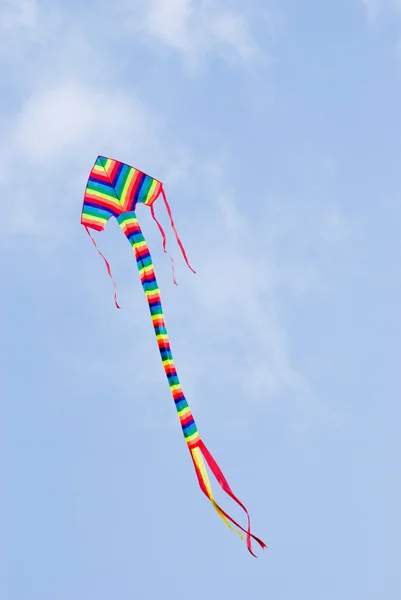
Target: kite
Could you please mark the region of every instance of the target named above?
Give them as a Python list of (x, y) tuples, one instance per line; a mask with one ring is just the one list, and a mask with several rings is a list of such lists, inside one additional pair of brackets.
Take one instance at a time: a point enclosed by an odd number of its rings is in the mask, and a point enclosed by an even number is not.
[[(162, 183), (139, 170), (119, 161), (102, 156), (98, 156), (89, 176), (85, 191), (81, 218), (81, 222), (106, 265), (107, 271), (114, 284), (114, 299), (117, 309), (116, 285), (113, 279), (109, 263), (98, 248), (90, 230), (103, 231), (109, 219), (115, 217), (133, 249), (135, 255), (141, 283), (147, 300), (161, 358), (186, 443), (191, 456), (200, 487), (224, 522), (243, 539), (242, 531), (246, 534), (246, 541), (249, 552), (255, 557), (250, 539), (255, 540), (263, 549), (267, 545), (251, 533), (250, 517), (246, 508), (234, 494), (217, 463), (208, 450), (200, 436), (195, 421), (184, 394), (177, 373), (171, 350), (162, 308), (161, 297), (150, 252), (140, 227), (135, 211), (138, 203), (148, 206), (162, 236), (164, 249), (166, 253), (166, 236), (154, 213), (154, 203), (161, 194), (164, 201), (173, 231), (186, 263), (194, 273), (177, 232)], [(225, 493), (233, 499), (246, 513), (248, 525), (246, 530), (226, 513), (215, 501), (205, 462)]]

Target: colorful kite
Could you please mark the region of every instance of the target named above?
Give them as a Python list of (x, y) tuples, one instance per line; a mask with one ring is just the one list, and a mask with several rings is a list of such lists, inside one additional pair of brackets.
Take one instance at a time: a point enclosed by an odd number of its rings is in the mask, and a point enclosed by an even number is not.
[[(82, 212), (81, 221), (96, 248), (96, 243), (91, 234), (89, 228), (102, 232), (110, 217), (115, 217), (134, 250), (142, 286), (147, 299), (160, 354), (183, 432), (194, 466), (201, 489), (208, 498), (223, 521), (243, 539), (242, 531), (246, 534), (247, 549), (254, 556), (251, 543), (251, 537), (264, 549), (266, 545), (251, 533), (249, 513), (243, 504), (236, 498), (222, 472), (200, 437), (192, 414), (180, 385), (171, 350), (162, 308), (160, 291), (157, 284), (154, 267), (148, 246), (141, 231), (135, 211), (138, 202), (149, 207), (162, 235), (164, 252), (166, 249), (166, 237), (162, 228), (155, 216), (153, 205), (157, 198), (162, 194), (176, 238), (188, 267), (194, 272), (188, 261), (185, 251), (178, 236), (164, 190), (161, 182), (128, 165), (113, 159), (98, 156), (90, 174), (85, 192)], [(214, 498), (204, 460), (222, 488), (246, 513), (249, 526), (245, 530), (225, 512), (217, 503)], [(114, 285), (114, 298), (117, 308), (116, 288), (107, 259), (98, 251), (104, 261)], [(240, 531), (231, 526), (230, 522), (234, 524)]]

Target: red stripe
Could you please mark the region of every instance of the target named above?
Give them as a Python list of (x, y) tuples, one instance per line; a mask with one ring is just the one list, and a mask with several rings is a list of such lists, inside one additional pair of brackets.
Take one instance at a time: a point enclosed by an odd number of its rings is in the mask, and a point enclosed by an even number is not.
[(165, 321), (163, 317), (161, 317), (152, 320), (154, 326), (163, 326), (165, 325)]
[(85, 226), (86, 227), (90, 227), (98, 231), (103, 231), (104, 225), (102, 224), (98, 224), (98, 222), (94, 222), (89, 219), (82, 217), (81, 220), (81, 224)]
[(137, 248), (138, 255), (142, 258), (143, 257), (149, 252), (147, 247), (143, 247), (145, 248)]
[(155, 201), (158, 197), (161, 191), (162, 187), (162, 183), (158, 181), (155, 189), (150, 199), (149, 198), (148, 206), (152, 206)]
[(106, 208), (110, 208), (111, 207), (115, 209), (120, 213), (122, 212), (122, 208), (116, 198), (115, 202), (114, 200), (107, 200), (91, 194), (90, 191), (86, 191), (84, 198), (84, 202), (86, 201), (93, 202), (93, 203)]
[(127, 192), (124, 207), (124, 209), (130, 208), (130, 204), (134, 196), (138, 181), (139, 177), (143, 174), (139, 171), (135, 169), (136, 173), (132, 179), (128, 189)]
[(134, 223), (123, 223), (121, 226), (125, 234), (138, 233), (140, 232), (140, 230), (139, 226)]
[(105, 170), (108, 175), (110, 183), (114, 184), (114, 180), (113, 182), (116, 173), (119, 167), (122, 163), (121, 162), (112, 160), (112, 164), (110, 168), (109, 166), (109, 170), (106, 169), (106, 167), (104, 167)]
[(145, 279), (155, 276), (155, 272), (153, 267), (151, 265), (147, 266), (144, 266), (140, 268), (145, 270), (142, 273), (142, 277)]
[(180, 422), (182, 426), (184, 426), (193, 419), (193, 417), (192, 413), (190, 413), (181, 418), (180, 417)]
[(103, 166), (100, 168), (104, 169), (101, 171), (97, 171), (96, 168), (99, 169), (100, 167), (99, 165), (95, 165), (92, 169), (91, 174), (90, 172), (90, 177), (92, 176), (96, 178), (97, 179), (101, 179), (105, 181), (105, 182), (109, 182), (109, 179), (107, 174)]
[(148, 301), (160, 301), (161, 295), (160, 297), (160, 293), (156, 292), (152, 293), (147, 294)]
[(166, 366), (165, 364), (165, 372), (171, 375), (177, 375), (177, 372), (175, 367), (171, 365), (167, 364)]

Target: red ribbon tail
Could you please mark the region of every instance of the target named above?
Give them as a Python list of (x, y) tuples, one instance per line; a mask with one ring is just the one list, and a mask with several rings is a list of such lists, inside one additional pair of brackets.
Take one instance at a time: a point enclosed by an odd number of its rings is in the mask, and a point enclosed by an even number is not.
[[(244, 510), (247, 516), (248, 526), (246, 530), (240, 525), (219, 506), (218, 507), (222, 514), (237, 527), (246, 534), (246, 541), (249, 552), (256, 557), (253, 551), (251, 541), (252, 539), (256, 541), (262, 549), (266, 548), (266, 544), (260, 539), (251, 533), (251, 529), (250, 516), (247, 509), (239, 499), (234, 495), (223, 473), (213, 457), (202, 441), (200, 441), (198, 446), (207, 464), (223, 490), (227, 494)], [(205, 494), (209, 496), (199, 473), (197, 473), (200, 485)]]
[(173, 230), (175, 234), (176, 239), (179, 246), (183, 255), (185, 261), (190, 270), (194, 273), (196, 273), (196, 272), (189, 263), (184, 247), (178, 235), (173, 219), (171, 210), (169, 205), (163, 188), (162, 188), (161, 192), (163, 197), (164, 202), (169, 216), (171, 225)]
[(172, 265), (173, 281), (176, 286), (177, 284), (175, 277), (175, 272), (174, 261), (170, 254), (167, 252), (166, 247), (166, 235), (160, 223), (157, 219), (154, 210), (154, 208), (153, 203), (150, 207), (152, 217), (156, 223), (158, 227), (162, 237), (163, 243), (163, 249), (165, 253), (167, 253), (171, 261)]
[(99, 254), (103, 259), (105, 263), (107, 271), (113, 283), (114, 287), (114, 301), (117, 308), (120, 309), (120, 307), (117, 301), (117, 288), (111, 272), (110, 264), (98, 248), (97, 245), (88, 228), (85, 224), (84, 226), (85, 228), (96, 249)]

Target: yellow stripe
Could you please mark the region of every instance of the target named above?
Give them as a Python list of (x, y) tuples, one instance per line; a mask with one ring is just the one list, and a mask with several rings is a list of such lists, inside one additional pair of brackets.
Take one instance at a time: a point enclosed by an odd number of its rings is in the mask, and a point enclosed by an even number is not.
[(239, 535), (243, 540), (243, 536), (241, 532), (232, 526), (225, 516), (221, 511), (214, 498), (212, 491), (210, 482), (203, 459), (200, 449), (198, 447), (191, 449), (191, 451), (204, 483), (210, 500), (213, 506), (220, 517), (230, 529)]
[(196, 464), (200, 472), (203, 481), (207, 490), (210, 499), (214, 501), (214, 498), (208, 474), (199, 448), (197, 447), (192, 450), (192, 451)]
[(84, 214), (85, 221), (86, 220), (88, 220), (104, 225), (106, 221), (107, 223), (107, 218), (96, 217), (92, 215), (88, 215)]
[(146, 199), (145, 204), (150, 200), (158, 183), (156, 180), (153, 180), (153, 181), (150, 188)]
[(180, 418), (183, 417), (191, 412), (189, 408), (190, 407), (186, 407), (178, 411), (177, 412), (177, 413)]
[(104, 167), (108, 175), (108, 171), (110, 167), (114, 161), (111, 161), (113, 160), (108, 158), (106, 161), (105, 166), (106, 167)]
[[(138, 249), (147, 248), (147, 245), (145, 241), (141, 242), (135, 242), (135, 247)], [(137, 223), (137, 220), (136, 221)]]
[(163, 333), (164, 334), (157, 334), (156, 337), (157, 340), (164, 340), (164, 341), (168, 340), (168, 335)]
[(153, 265), (149, 265), (151, 266), (145, 266), (139, 269), (139, 273), (142, 274), (152, 274), (154, 273), (154, 269)]
[(104, 199), (113, 204), (117, 207), (121, 208), (121, 204), (116, 196), (114, 196), (108, 195), (100, 191), (89, 188), (87, 191), (88, 195), (92, 196), (96, 198)]
[(130, 218), (124, 218), (124, 220), (123, 224), (135, 224), (139, 221), (137, 219), (133, 217), (128, 217)]
[(197, 432), (185, 438), (185, 439), (187, 443), (191, 443), (195, 441), (199, 438), (199, 433)]
[(131, 182), (135, 172), (132, 168), (129, 173), (125, 184), (121, 195), (121, 199), (123, 203), (125, 203), (127, 191), (128, 191), (128, 188)]

